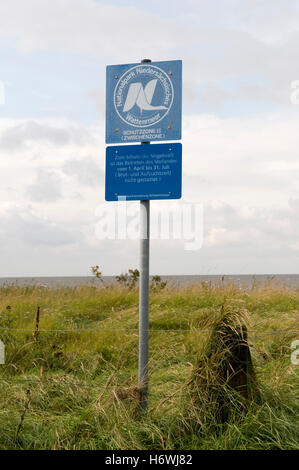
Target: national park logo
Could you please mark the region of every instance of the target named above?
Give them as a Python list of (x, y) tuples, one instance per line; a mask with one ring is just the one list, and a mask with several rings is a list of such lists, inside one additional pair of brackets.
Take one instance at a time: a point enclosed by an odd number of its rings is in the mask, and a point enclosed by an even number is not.
[(170, 76), (164, 71), (158, 67), (148, 64), (140, 64), (131, 68), (121, 76), (116, 85), (114, 93), (114, 105), (117, 113), (124, 122), (134, 127), (145, 128), (157, 123), (163, 119), (169, 112), (173, 103), (174, 95), (173, 85)]

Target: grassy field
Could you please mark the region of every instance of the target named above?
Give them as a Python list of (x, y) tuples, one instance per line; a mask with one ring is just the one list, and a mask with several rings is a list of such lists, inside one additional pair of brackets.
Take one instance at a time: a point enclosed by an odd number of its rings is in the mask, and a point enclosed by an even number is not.
[[(0, 289), (0, 338), (6, 346), (6, 364), (0, 366), (0, 449), (298, 449), (298, 366), (291, 363), (291, 342), (299, 338), (299, 291), (273, 284), (258, 286), (246, 291), (233, 286), (210, 286), (203, 284), (178, 290), (168, 288), (151, 292), (150, 304), (150, 384), (148, 413), (140, 411), (136, 397), (138, 344), (138, 290), (110, 286), (100, 289), (95, 286), (53, 289), (42, 287), (25, 287), (9, 286)], [(246, 318), (252, 355), (259, 389), (259, 400), (250, 402), (246, 415), (235, 414), (227, 424), (216, 424), (209, 407), (194, 407), (194, 392), (190, 388), (190, 381), (197, 359), (205, 357), (213, 327), (221, 316), (224, 304)], [(34, 338), (37, 306), (40, 310), (39, 334)], [(288, 330), (274, 334), (275, 330)]]

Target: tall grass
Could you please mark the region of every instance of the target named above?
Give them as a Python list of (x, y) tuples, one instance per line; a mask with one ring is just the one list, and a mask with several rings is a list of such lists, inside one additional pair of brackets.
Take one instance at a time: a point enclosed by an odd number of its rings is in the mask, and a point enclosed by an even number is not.
[[(299, 291), (273, 284), (242, 291), (235, 286), (209, 286), (202, 284), (176, 290), (168, 287), (151, 293), (150, 304), (150, 389), (148, 412), (140, 412), (136, 398), (138, 335), (138, 290), (109, 286), (99, 288), (92, 286), (53, 289), (35, 286), (7, 286), (0, 289), (0, 339), (6, 344), (6, 364), (0, 367), (0, 449), (267, 449), (298, 449), (298, 366), (290, 364), (291, 342), (298, 337)], [(215, 419), (212, 405), (197, 407), (200, 399), (213, 400), (213, 396), (203, 382), (197, 391), (197, 402), (190, 383), (200, 361), (206, 374), (211, 376), (212, 371), (208, 356), (213, 330), (220, 318), (222, 306), (233, 304), (237, 313), (236, 322), (241, 320), (240, 312), (247, 313), (241, 321), (246, 321), (260, 399), (248, 402), (246, 413), (241, 413), (232, 396), (231, 417), (225, 425)], [(40, 306), (39, 333), (35, 338), (37, 306)], [(271, 334), (276, 330), (289, 330), (276, 334)]]

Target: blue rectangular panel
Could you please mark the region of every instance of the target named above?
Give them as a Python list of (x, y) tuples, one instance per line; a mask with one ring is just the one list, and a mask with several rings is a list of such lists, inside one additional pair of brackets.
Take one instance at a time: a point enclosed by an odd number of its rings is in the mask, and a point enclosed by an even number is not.
[(106, 147), (106, 168), (105, 191), (105, 199), (108, 201), (116, 201), (123, 198), (130, 200), (171, 199), (177, 199), (181, 198), (182, 175), (182, 145), (179, 143), (172, 143), (168, 144), (140, 145), (114, 146)]
[(151, 141), (181, 140), (182, 88), (182, 60), (171, 61), (115, 65), (107, 66), (106, 83), (106, 143), (125, 143)]

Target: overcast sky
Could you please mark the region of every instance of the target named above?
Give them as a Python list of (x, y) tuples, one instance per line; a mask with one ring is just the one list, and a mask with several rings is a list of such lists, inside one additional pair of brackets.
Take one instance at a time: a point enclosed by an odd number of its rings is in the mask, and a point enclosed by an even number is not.
[[(183, 197), (180, 204), (204, 204), (204, 236), (202, 248), (196, 251), (185, 251), (183, 240), (153, 240), (151, 244), (151, 274), (229, 274), (298, 273), (299, 259), (299, 106), (291, 102), (291, 83), (299, 78), (298, 44), (299, 40), (299, 0), (179, 0), (0, 0), (0, 79), (5, 85), (5, 102), (0, 108), (0, 276), (40, 276), (89, 275), (91, 265), (99, 264), (105, 276), (116, 274), (138, 265), (139, 240), (98, 240), (96, 236), (97, 210), (104, 202), (105, 141), (104, 132), (105, 68), (107, 64), (133, 63), (149, 57), (154, 61), (183, 59)], [(161, 202), (155, 200), (152, 205), (153, 212)]]

